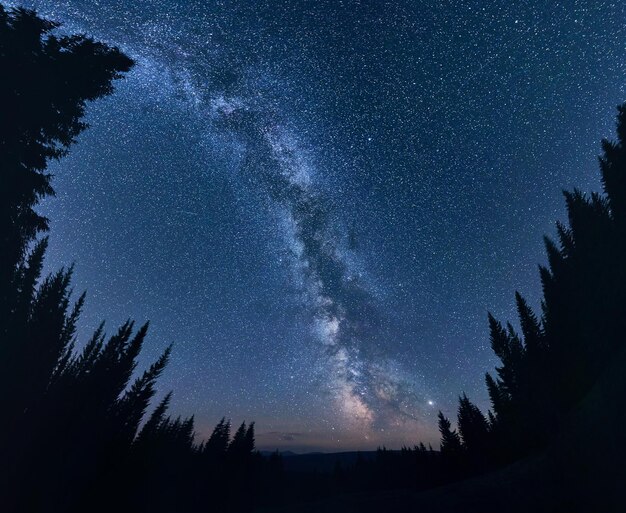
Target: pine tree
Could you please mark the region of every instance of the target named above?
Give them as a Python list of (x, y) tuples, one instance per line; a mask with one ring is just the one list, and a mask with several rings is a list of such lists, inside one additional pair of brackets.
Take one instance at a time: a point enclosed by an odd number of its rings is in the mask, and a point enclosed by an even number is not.
[(251, 422), (248, 427), (246, 431), (245, 440), (245, 449), (246, 453), (251, 454), (255, 451), (255, 442), (254, 427), (255, 423)]
[(116, 49), (82, 36), (56, 36), (54, 31), (59, 25), (39, 18), (34, 12), (21, 9), (7, 10), (0, 5), (0, 99), (0, 158), (2, 165), (0, 177), (0, 363), (0, 408), (8, 420), (0, 427), (0, 452), (6, 443), (14, 447), (14, 438), (24, 431), (24, 415), (33, 415), (45, 395), (52, 377), (67, 364), (73, 347), (76, 324), (84, 299), (82, 295), (72, 307), (70, 303), (72, 269), (63, 269), (40, 281), (47, 239), (35, 240), (38, 234), (48, 229), (48, 221), (33, 210), (42, 198), (54, 194), (50, 175), (45, 172), (48, 162), (64, 155), (86, 125), (82, 121), (86, 103), (112, 93), (112, 82), (130, 69), (132, 61)]
[(577, 190), (564, 193), (569, 225), (557, 223), (557, 243), (547, 236), (544, 240), (548, 261), (548, 266), (539, 266), (542, 289), (541, 316), (536, 315), (518, 292), (515, 297), (522, 337), (489, 316), (492, 348), (502, 363), (496, 368), (497, 378), (487, 375), (486, 382), (493, 410), (490, 422), (494, 442), (502, 452), (517, 457), (550, 441), (614, 358), (624, 350), (626, 326), (626, 275), (623, 257), (626, 252), (626, 104), (618, 108), (617, 142), (602, 141), (604, 154), (600, 159), (604, 195), (595, 193), (588, 196)]
[[(0, 155), (2, 162), (0, 194), (0, 320), (0, 340), (4, 344), (5, 337), (13, 337), (21, 328), (8, 323), (9, 317), (18, 307), (19, 291), (29, 288), (24, 282), (28, 247), (38, 234), (48, 229), (48, 220), (33, 210), (42, 198), (54, 194), (50, 175), (45, 172), (48, 161), (65, 155), (78, 136), (87, 126), (82, 120), (87, 102), (110, 94), (113, 90), (112, 83), (132, 67), (133, 61), (116, 49), (83, 36), (57, 36), (53, 31), (60, 25), (37, 17), (35, 12), (22, 9), (7, 10), (0, 4), (0, 74), (3, 78), (0, 82), (0, 110), (2, 114), (0, 125)], [(7, 369), (0, 369), (1, 375)]]
[(445, 417), (441, 411), (438, 412), (438, 424), (441, 437), (441, 450), (442, 454), (451, 455), (456, 455), (462, 453), (462, 445), (460, 437), (457, 431), (452, 429), (450, 421)]
[(470, 402), (465, 393), (459, 398), (458, 421), (459, 433), (464, 446), (470, 457), (474, 462), (487, 460), (489, 449), (491, 444), (489, 423), (477, 406)]
[[(122, 444), (122, 450), (126, 451), (137, 435), (140, 423), (144, 417), (150, 401), (155, 393), (156, 382), (167, 364), (171, 351), (170, 345), (158, 360), (151, 365), (141, 376), (136, 379), (130, 387), (116, 402), (111, 413), (111, 429), (118, 444)], [(167, 402), (159, 405), (162, 410), (167, 407)], [(169, 396), (165, 397), (169, 403)]]
[(245, 422), (242, 423), (237, 430), (233, 438), (228, 447), (228, 454), (234, 457), (238, 457), (245, 456), (248, 452), (248, 448), (247, 431)]
[(230, 421), (226, 421), (226, 419), (222, 418), (215, 428), (204, 446), (204, 453), (209, 456), (216, 456), (225, 454), (228, 448), (230, 440)]
[(152, 442), (153, 443), (165, 420), (165, 414), (171, 400), (172, 392), (170, 391), (159, 403), (138, 434), (134, 443), (135, 446), (141, 446)]

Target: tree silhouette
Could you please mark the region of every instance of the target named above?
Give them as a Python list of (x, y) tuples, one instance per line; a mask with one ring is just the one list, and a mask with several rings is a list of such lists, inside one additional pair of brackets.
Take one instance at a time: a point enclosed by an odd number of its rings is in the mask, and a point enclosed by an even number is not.
[(86, 126), (81, 120), (87, 102), (112, 93), (112, 82), (130, 69), (132, 61), (118, 50), (83, 36), (56, 36), (53, 32), (59, 25), (39, 18), (34, 12), (21, 9), (7, 10), (0, 5), (0, 108), (2, 115), (0, 126), (0, 156), (2, 161), (0, 195), (0, 391), (0, 408), (9, 420), (0, 427), (0, 440), (5, 441), (22, 428), (20, 423), (26, 411), (30, 414), (46, 393), (52, 375), (59, 372), (68, 361), (73, 346), (76, 324), (84, 299), (82, 295), (74, 305), (70, 304), (71, 269), (63, 269), (40, 281), (47, 239), (35, 240), (38, 234), (48, 229), (48, 221), (33, 210), (42, 198), (54, 194), (50, 175), (45, 172), (48, 162), (65, 154), (78, 135)]
[[(0, 408), (5, 417), (0, 425), (0, 499), (4, 511), (186, 511), (245, 510), (289, 500), (318, 498), (332, 493), (437, 485), (546, 448), (575, 419), (585, 415), (590, 423), (606, 423), (608, 406), (618, 406), (626, 391), (621, 365), (626, 359), (626, 106), (618, 108), (617, 143), (603, 141), (600, 162), (603, 193), (587, 196), (577, 190), (564, 193), (569, 223), (557, 223), (557, 241), (545, 238), (548, 265), (540, 267), (543, 296), (538, 314), (518, 292), (514, 293), (520, 331), (488, 315), (491, 347), (501, 363), (485, 379), (492, 407), (486, 416), (463, 394), (459, 399), (457, 432), (441, 411), (438, 415), (442, 451), (427, 450), (423, 443), (396, 451), (381, 448), (371, 460), (359, 453), (353, 466), (337, 457), (335, 471), (325, 475), (288, 473), (280, 453), (265, 459), (255, 450), (255, 422), (241, 423), (231, 440), (231, 423), (223, 417), (206, 442), (196, 444), (194, 417), (172, 417), (167, 412), (173, 394), (165, 395), (146, 419), (158, 379), (170, 358), (171, 346), (143, 372), (138, 372), (137, 361), (148, 331), (147, 323), (137, 329), (130, 319), (108, 337), (103, 323), (82, 346), (76, 334), (85, 294), (72, 301), (72, 267), (41, 277), (47, 243), (48, 221), (34, 210), (41, 199), (54, 193), (46, 164), (65, 155), (85, 126), (83, 119), (86, 103), (112, 93), (112, 84), (132, 67), (132, 61), (117, 50), (83, 36), (55, 36), (57, 25), (23, 9), (8, 10), (0, 5), (0, 155), (2, 164), (0, 190)], [(616, 399), (593, 410), (581, 407), (594, 391), (598, 397), (598, 383)], [(623, 452), (622, 440), (616, 436), (612, 446)], [(585, 459), (592, 449), (575, 457)], [(624, 424), (616, 421), (615, 432)]]
[(166, 419), (165, 414), (171, 400), (172, 392), (169, 392), (159, 403), (150, 416), (138, 434), (134, 444), (135, 447), (140, 447), (154, 443), (157, 438)]
[(445, 417), (441, 411), (438, 414), (438, 424), (441, 437), (441, 450), (442, 454), (460, 454), (462, 450), (462, 445), (460, 437), (457, 431), (452, 429), (450, 421)]
[(489, 447), (489, 423), (478, 407), (469, 400), (464, 393), (459, 399), (459, 407), (458, 418), (459, 432), (464, 446), (469, 454), (473, 458), (484, 458)]
[(210, 457), (216, 457), (225, 454), (228, 448), (230, 439), (230, 421), (226, 421), (223, 417), (213, 430), (213, 431), (203, 448), (203, 452)]
[[(21, 9), (7, 10), (0, 4), (0, 73), (3, 78), (0, 82), (0, 109), (2, 116), (0, 127), (0, 154), (2, 158), (2, 179), (0, 190), (0, 318), (5, 319), (16, 309), (17, 293), (28, 289), (27, 270), (24, 260), (28, 246), (38, 234), (48, 229), (48, 220), (35, 212), (34, 208), (42, 198), (54, 194), (50, 175), (45, 172), (48, 161), (63, 156), (86, 126), (82, 120), (86, 103), (113, 92), (112, 82), (130, 69), (134, 62), (118, 50), (81, 35), (57, 36), (53, 33), (58, 24), (40, 18), (32, 11)], [(5, 322), (0, 328), (0, 336), (15, 336), (15, 332)]]
[[(558, 242), (545, 238), (548, 265), (539, 268), (543, 294), (540, 315), (535, 314), (521, 294), (516, 291), (515, 298), (521, 334), (517, 333), (511, 324), (504, 326), (492, 316), (488, 316), (491, 346), (501, 363), (496, 369), (496, 376), (486, 374), (486, 383), (493, 411), (489, 413), (489, 421), (465, 396), (461, 397), (459, 409), (459, 427), (465, 448), (470, 452), (482, 452), (499, 461), (508, 461), (522, 456), (551, 442), (564, 426), (573, 412), (609, 366), (626, 348), (626, 267), (624, 263), (626, 247), (626, 104), (618, 107), (617, 126), (618, 142), (602, 141), (603, 155), (600, 159), (603, 194), (594, 193), (588, 196), (577, 190), (564, 192), (569, 224), (557, 223)], [(440, 415), (443, 452), (456, 445), (454, 434), (446, 418)]]
[(230, 456), (234, 458), (240, 458), (244, 457), (251, 452), (249, 444), (248, 433), (249, 432), (244, 421), (239, 427), (235, 433), (228, 447), (227, 451)]
[[(2, 118), (0, 125), (0, 155), (2, 162), (0, 197), (0, 407), (6, 417), (0, 428), (0, 455), (3, 460), (0, 491), (9, 510), (18, 504), (27, 509), (66, 510), (78, 504), (89, 488), (88, 482), (102, 476), (128, 453), (153, 393), (156, 380), (167, 363), (169, 351), (131, 383), (137, 359), (148, 328), (146, 324), (133, 335), (133, 323), (128, 321), (106, 343), (103, 325), (96, 331), (80, 353), (75, 353), (76, 329), (85, 295), (71, 304), (71, 267), (41, 278), (47, 239), (35, 240), (38, 234), (48, 230), (48, 221), (33, 210), (41, 199), (54, 193), (46, 167), (49, 161), (64, 156), (86, 125), (82, 120), (86, 103), (112, 93), (112, 82), (130, 69), (133, 61), (115, 49), (83, 36), (55, 36), (57, 24), (39, 18), (34, 12), (21, 9), (7, 10), (0, 5), (0, 99)], [(180, 424), (179, 437), (188, 440), (194, 425), (189, 420)]]

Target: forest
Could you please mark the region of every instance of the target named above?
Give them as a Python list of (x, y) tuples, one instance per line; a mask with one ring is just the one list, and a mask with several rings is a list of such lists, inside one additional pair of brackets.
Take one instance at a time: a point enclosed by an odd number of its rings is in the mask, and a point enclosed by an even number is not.
[(427, 447), (416, 438), (414, 446), (357, 455), (355, 463), (337, 463), (331, 472), (289, 470), (284, 456), (256, 451), (254, 421), (232, 426), (227, 417), (220, 421), (206, 441), (194, 435), (194, 418), (179, 418), (168, 412), (172, 391), (155, 405), (156, 386), (173, 349), (169, 348), (145, 370), (138, 369), (138, 358), (148, 333), (148, 324), (138, 326), (131, 319), (109, 334), (102, 325), (84, 342), (75, 337), (86, 295), (73, 295), (71, 266), (44, 276), (43, 269), (51, 221), (36, 212), (40, 201), (55, 195), (54, 178), (46, 169), (51, 162), (64, 158), (87, 126), (84, 120), (87, 104), (114, 93), (114, 87), (133, 67), (134, 61), (116, 48), (82, 35), (58, 35), (58, 25), (28, 10), (0, 7), (0, 154), (2, 163), (0, 196), (0, 409), (4, 415), (0, 427), (0, 499), (5, 512), (137, 511), (142, 512), (275, 511), (624, 511), (623, 485), (625, 477), (626, 304), (626, 103), (617, 109), (616, 140), (603, 140), (599, 167), (603, 192), (564, 191), (567, 222), (556, 222), (557, 239), (544, 238), (548, 265), (538, 267), (542, 293), (540, 310), (535, 312), (521, 294), (515, 292), (519, 328), (488, 315), (491, 348), (501, 363), (484, 377), (492, 408), (485, 413), (461, 392), (457, 412), (439, 412), (440, 447)]

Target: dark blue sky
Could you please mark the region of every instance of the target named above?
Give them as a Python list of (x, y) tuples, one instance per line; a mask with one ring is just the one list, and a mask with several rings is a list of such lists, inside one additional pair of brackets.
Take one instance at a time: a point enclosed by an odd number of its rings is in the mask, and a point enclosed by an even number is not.
[(494, 364), (487, 337), (487, 310), (504, 320), (514, 318), (513, 293), (517, 288), (535, 305), (540, 297), (536, 265), (543, 260), (542, 237), (564, 213), (561, 189), (577, 186), (585, 190), (598, 188), (597, 157), (600, 138), (613, 135), (614, 107), (625, 99), (626, 9), (621, 2), (525, 2), (282, 1), (25, 1), (72, 31), (82, 31), (121, 47), (138, 62), (113, 96), (89, 107), (89, 128), (69, 157), (52, 167), (58, 196), (43, 207), (52, 221), (49, 267), (76, 262), (75, 288), (88, 290), (84, 334), (105, 318), (111, 331), (127, 316), (153, 323), (142, 361), (149, 362), (171, 341), (175, 343), (173, 359), (161, 382), (161, 393), (174, 388), (173, 411), (195, 415), (199, 434), (206, 435), (221, 416), (257, 421), (257, 441), (262, 448), (321, 449), (370, 448), (436, 441), (436, 413), (439, 408), (452, 417), (461, 391), (487, 408), (483, 376)]

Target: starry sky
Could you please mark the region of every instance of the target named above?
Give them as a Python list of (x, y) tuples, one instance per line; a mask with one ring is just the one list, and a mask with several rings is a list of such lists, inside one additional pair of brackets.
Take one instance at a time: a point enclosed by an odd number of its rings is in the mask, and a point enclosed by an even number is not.
[(542, 238), (564, 214), (562, 188), (599, 189), (596, 160), (601, 137), (612, 137), (615, 106), (626, 99), (626, 6), (621, 2), (306, 0), (43, 0), (18, 3), (64, 24), (64, 31), (83, 32), (120, 47), (138, 63), (112, 96), (89, 106), (89, 127), (67, 158), (51, 166), (58, 195), (40, 208), (52, 221), (48, 268), (75, 263), (75, 289), (89, 293), (80, 331), (84, 337), (104, 318), (111, 333), (126, 317), (152, 322), (141, 363), (145, 366), (173, 341), (173, 357), (159, 384), (159, 395), (174, 389), (172, 412), (195, 416), (198, 436), (206, 436), (221, 417), (256, 422), (258, 447), (300, 451), (366, 449), (437, 442), (436, 411), (454, 416), (460, 392), (487, 409), (484, 373), (496, 364), (489, 347), (486, 312), (514, 321), (513, 292), (518, 289), (535, 306), (541, 297), (536, 264), (543, 262)]

